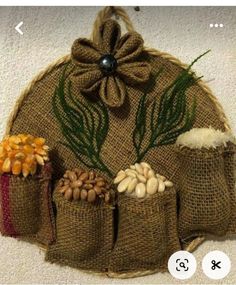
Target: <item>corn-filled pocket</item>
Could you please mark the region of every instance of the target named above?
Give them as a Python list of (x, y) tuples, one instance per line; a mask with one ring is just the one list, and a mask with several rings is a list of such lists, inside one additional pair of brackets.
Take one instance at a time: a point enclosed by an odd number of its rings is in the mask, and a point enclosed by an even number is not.
[(51, 199), (51, 183), (52, 169), (48, 154), (49, 147), (45, 143), (45, 138), (37, 137), (27, 134), (19, 134), (5, 137), (0, 144), (0, 230), (3, 235), (25, 238), (27, 240), (47, 245), (54, 240), (53, 213)]

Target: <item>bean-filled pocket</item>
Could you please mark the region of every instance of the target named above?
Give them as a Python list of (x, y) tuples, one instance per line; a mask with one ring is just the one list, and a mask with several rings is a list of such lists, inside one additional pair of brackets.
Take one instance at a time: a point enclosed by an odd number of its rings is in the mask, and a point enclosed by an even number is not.
[(160, 193), (157, 193), (142, 200), (135, 197), (128, 196), (124, 194), (120, 194), (118, 200), (119, 221), (118, 224), (118, 234), (114, 249), (113, 251), (109, 269), (112, 272), (125, 272), (156, 269), (165, 267), (167, 260), (173, 252), (180, 249), (177, 233), (176, 202), (176, 194), (173, 188)]
[(25, 178), (18, 176), (7, 174), (2, 174), (0, 177), (0, 183), (1, 225), (1, 232), (3, 235), (17, 237), (30, 237), (35, 239), (39, 242), (47, 244), (53, 240), (52, 210), (50, 206), (50, 190), (51, 168), (50, 164), (48, 162), (41, 170), (38, 174)]
[(106, 271), (108, 267), (108, 263), (113, 245), (113, 206), (105, 204), (103, 200), (99, 199), (96, 202), (90, 203), (86, 201), (67, 201), (62, 194), (55, 190), (54, 193), (54, 201), (56, 205), (56, 228), (57, 236), (56, 243), (50, 246), (46, 255), (46, 260), (48, 261), (83, 269), (98, 271)]
[(221, 236), (226, 234), (228, 228), (231, 215), (231, 207), (229, 190), (225, 175), (224, 166), (224, 159), (221, 147), (206, 149), (192, 149), (185, 147), (178, 151), (178, 155), (181, 169), (180, 173), (179, 182), (180, 189), (179, 194), (180, 199), (179, 222), (179, 232), (181, 239), (187, 239), (194, 236), (211, 234)]

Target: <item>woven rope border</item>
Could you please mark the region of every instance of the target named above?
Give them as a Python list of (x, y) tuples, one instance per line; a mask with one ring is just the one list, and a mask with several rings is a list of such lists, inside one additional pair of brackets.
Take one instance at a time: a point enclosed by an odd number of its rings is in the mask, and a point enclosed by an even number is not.
[[(60, 66), (69, 62), (71, 58), (70, 55), (66, 55), (53, 62), (44, 70), (37, 74), (21, 93), (8, 119), (5, 134), (6, 136), (10, 133), (12, 126), (24, 101), (34, 88), (34, 87), (40, 80), (44, 79), (47, 75)], [(119, 7), (108, 6), (98, 12), (96, 19), (94, 23), (92, 35), (92, 39), (96, 42), (98, 38), (98, 29), (102, 22), (107, 19), (114, 15), (121, 18), (125, 24), (127, 31), (134, 31), (133, 25), (129, 17), (126, 12), (123, 8)], [(231, 127), (225, 114), (223, 108), (218, 100), (213, 94), (210, 88), (206, 84), (206, 83), (201, 80), (197, 84), (201, 87), (204, 92), (208, 95), (217, 109), (220, 119), (224, 125), (226, 131), (231, 131)], [(182, 68), (186, 69), (189, 65), (181, 62), (181, 61), (170, 54), (153, 48), (149, 48), (145, 47), (145, 49), (151, 56), (161, 57)], [(129, 273), (119, 273), (119, 274), (110, 272), (110, 273), (105, 274), (109, 277), (118, 278), (130, 278), (152, 274), (161, 271), (159, 270), (148, 270), (146, 271), (140, 271)], [(185, 249), (190, 252), (192, 252), (206, 239), (203, 237), (198, 237), (192, 241)]]

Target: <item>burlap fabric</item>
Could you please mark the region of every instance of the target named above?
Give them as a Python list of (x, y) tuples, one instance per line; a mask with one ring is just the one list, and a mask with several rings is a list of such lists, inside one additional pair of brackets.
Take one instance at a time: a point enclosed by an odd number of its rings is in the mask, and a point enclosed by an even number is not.
[[(71, 90), (72, 97), (76, 99), (78, 103), (85, 103), (85, 99), (81, 94), (79, 86), (84, 87), (84, 79), (88, 79), (87, 75), (80, 81), (71, 71), (76, 70), (80, 74), (84, 73), (84, 69), (77, 64), (76, 60), (75, 54), (69, 64), (62, 61), (49, 71), (43, 75), (39, 76), (24, 95), (24, 99), (18, 111), (15, 115), (10, 130), (10, 134), (25, 133), (31, 133), (32, 135), (45, 137), (52, 150), (52, 161), (54, 170), (55, 170), (53, 179), (58, 179), (65, 173), (66, 169), (72, 169), (77, 166), (89, 170), (68, 147), (65, 146), (65, 140), (59, 123), (55, 116), (52, 106), (52, 100), (55, 90), (66, 66), (68, 72), (66, 80), (65, 101), (69, 96), (67, 90), (68, 82), (72, 82)], [(133, 163), (136, 159), (136, 153), (133, 144), (132, 135), (135, 125), (135, 119), (140, 99), (143, 94), (147, 83), (139, 84), (126, 84), (125, 78), (122, 79), (125, 84), (125, 88), (118, 86), (121, 91), (119, 99), (123, 98), (124, 90), (126, 91), (123, 104), (120, 108), (109, 108), (109, 123), (108, 134), (101, 148), (101, 157), (104, 163), (111, 171), (114, 175), (121, 169)], [(162, 72), (147, 97), (148, 101), (155, 97), (158, 105), (163, 92), (176, 78), (183, 70), (176, 59), (169, 60), (165, 53), (156, 52), (156, 54), (143, 50), (139, 55), (139, 61), (146, 62), (150, 65), (152, 73), (156, 74), (162, 68)], [(197, 101), (197, 112), (194, 127), (211, 127), (225, 131), (224, 122), (215, 103), (209, 95), (209, 91), (196, 83), (190, 88), (188, 89), (186, 98), (188, 105), (192, 104), (194, 98), (196, 97)], [(153, 148), (146, 154), (145, 160), (152, 165), (155, 171), (169, 178), (173, 181), (177, 190), (179, 190), (179, 176), (181, 172), (176, 154), (174, 145), (169, 145)], [(117, 94), (117, 85), (110, 81), (104, 80), (103, 87), (109, 88), (111, 96), (114, 99)], [(96, 91), (99, 99), (99, 87), (101, 87), (101, 79), (97, 77), (98, 82)], [(97, 171), (111, 183), (112, 178), (107, 176), (105, 172)], [(130, 41), (130, 47), (134, 46), (135, 42)], [(97, 44), (102, 35), (98, 35)], [(105, 94), (100, 93), (100, 99)], [(102, 43), (109, 47), (109, 43)], [(147, 138), (151, 134), (147, 131)], [(148, 141), (144, 140), (144, 146)], [(90, 56), (91, 62), (94, 58)], [(84, 163), (89, 163), (86, 159)]]
[[(46, 139), (52, 150), (52, 160), (54, 172), (54, 179), (59, 179), (67, 169), (72, 169), (78, 165), (88, 170), (78, 159), (70, 149), (60, 143), (65, 141), (59, 125), (54, 115), (52, 108), (52, 97), (60, 77), (65, 65), (60, 66), (62, 67), (57, 68), (46, 77), (36, 84), (31, 93), (25, 98), (24, 102), (17, 115), (11, 130), (11, 134), (24, 133), (31, 133), (36, 136), (43, 135)], [(127, 87), (127, 103), (123, 105), (120, 109), (109, 110), (109, 131), (101, 152), (104, 163), (111, 169), (114, 174), (116, 173), (126, 165), (130, 165), (135, 161), (136, 157), (131, 135), (135, 124), (135, 114), (137, 110), (139, 99), (144, 91), (134, 87)], [(198, 106), (197, 108), (196, 121), (193, 127), (207, 127), (210, 125), (216, 129), (220, 129), (224, 131), (224, 126), (217, 114), (216, 107), (206, 93), (196, 84), (188, 90), (187, 100), (191, 101), (196, 94)], [(169, 145), (151, 149), (149, 153), (146, 155), (145, 160), (154, 166), (156, 172), (160, 173), (173, 180), (175, 184), (178, 184), (178, 174), (177, 176), (178, 164), (173, 145)], [(156, 96), (159, 102), (161, 92), (173, 81), (181, 70), (181, 68), (160, 57), (149, 56), (146, 54), (149, 58), (151, 64), (154, 70), (159, 70), (163, 65), (164, 69), (150, 97)], [(83, 96), (80, 96), (77, 86), (73, 84), (72, 89), (72, 94), (82, 102), (85, 100)], [(72, 62), (67, 69), (73, 68)], [(33, 115), (31, 109), (35, 110)], [(105, 172), (100, 174), (106, 176)], [(105, 177), (110, 181), (109, 177)]]
[(226, 234), (229, 226), (230, 219), (232, 218), (231, 211), (231, 204), (230, 193), (226, 177), (224, 159), (224, 147), (218, 147), (215, 149), (191, 149), (185, 147), (177, 150), (179, 160), (181, 167), (181, 171), (179, 179), (179, 184), (180, 188), (179, 193), (180, 200), (178, 226), (179, 234), (181, 239), (185, 240), (191, 237), (195, 237), (199, 235), (203, 235), (212, 234), (218, 236), (222, 236)]
[(168, 259), (173, 252), (180, 250), (180, 246), (177, 231), (176, 191), (173, 188), (162, 193), (158, 193), (142, 201), (136, 198), (127, 196), (123, 194), (119, 194), (118, 205), (119, 216), (118, 229), (118, 235), (112, 255), (109, 268), (110, 271), (120, 273), (124, 272), (160, 269), (166, 268)]
[(230, 195), (231, 210), (231, 214), (229, 226), (227, 233), (232, 234), (236, 234), (236, 155), (235, 157), (236, 149), (236, 145), (230, 142), (229, 142), (224, 150), (224, 171)]
[(56, 239), (56, 243), (50, 246), (46, 254), (46, 260), (54, 263), (58, 263), (62, 265), (68, 265), (77, 268), (103, 272), (107, 271), (109, 260), (113, 246), (113, 207), (110, 205), (106, 205), (100, 201), (94, 203), (90, 203), (85, 201), (73, 202), (68, 201), (59, 193), (55, 189), (54, 194), (54, 201), (56, 205), (56, 209), (57, 213), (56, 218), (56, 231), (57, 235)]
[[(143, 84), (147, 82), (150, 76), (151, 70), (151, 65), (141, 57), (143, 49), (143, 40), (140, 34), (136, 32), (131, 32), (126, 34), (122, 37), (120, 37), (121, 32), (120, 25), (115, 21), (111, 19), (107, 19), (100, 27), (98, 43), (95, 43), (86, 39), (79, 39), (75, 41), (72, 47), (72, 58), (75, 64), (79, 68), (74, 72), (72, 77), (78, 87), (83, 91), (87, 93), (92, 93), (97, 92), (104, 103), (111, 107), (120, 107), (124, 103), (126, 95), (126, 86), (129, 85), (134, 86)], [(117, 64), (116, 73), (108, 74), (103, 72), (99, 66), (99, 64), (93, 64), (100, 61), (101, 57), (108, 54), (113, 57)]]
[(1, 193), (0, 197), (1, 209), (1, 231), (3, 235), (17, 237), (21, 237), (44, 244), (51, 243), (54, 237), (53, 222), (53, 216), (51, 202), (51, 189), (50, 185), (51, 173), (51, 164), (46, 164), (37, 175), (24, 178), (6, 174), (1, 175), (0, 179)]

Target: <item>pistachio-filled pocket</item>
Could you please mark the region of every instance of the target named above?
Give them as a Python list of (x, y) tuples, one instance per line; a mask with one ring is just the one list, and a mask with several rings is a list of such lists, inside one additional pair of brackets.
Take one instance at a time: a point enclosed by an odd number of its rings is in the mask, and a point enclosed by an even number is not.
[(1, 222), (1, 231), (3, 235), (18, 237), (32, 237), (39, 242), (46, 244), (53, 240), (52, 212), (50, 196), (50, 190), (51, 168), (50, 164), (47, 163), (41, 170), (40, 172), (32, 176), (29, 176), (25, 178), (9, 174), (2, 174), (0, 177), (0, 184)]
[(149, 197), (143, 199), (139, 199), (135, 197), (128, 196), (125, 194), (119, 194), (118, 201), (119, 220), (118, 227), (118, 234), (109, 267), (109, 271), (118, 273), (142, 271), (149, 270), (162, 269), (166, 269), (167, 260), (174, 251), (180, 250), (180, 246), (177, 234), (176, 201), (176, 193), (173, 187), (163, 192), (159, 192)]
[(108, 267), (108, 263), (113, 245), (113, 207), (110, 202), (110, 199), (105, 198), (106, 194), (111, 192), (102, 177), (98, 177), (93, 171), (88, 172), (77, 169), (73, 171), (67, 171), (63, 179), (60, 180), (54, 192), (53, 197), (56, 207), (56, 230), (57, 234), (56, 243), (50, 246), (46, 255), (46, 260), (53, 263), (57, 263), (87, 270), (102, 271), (106, 271)]
[(231, 197), (228, 183), (233, 184), (229, 180), (228, 173), (226, 173), (226, 168), (232, 168), (233, 165), (225, 167), (225, 161), (224, 154), (227, 149), (227, 142), (231, 139), (230, 135), (211, 129), (192, 129), (192, 130), (180, 136), (177, 141), (178, 149), (177, 151), (180, 165), (180, 170), (179, 185), (180, 189), (179, 194), (180, 199), (179, 222), (178, 228), (181, 239), (187, 239), (194, 236), (211, 234), (219, 236), (223, 236), (227, 233), (230, 221), (232, 217)]

